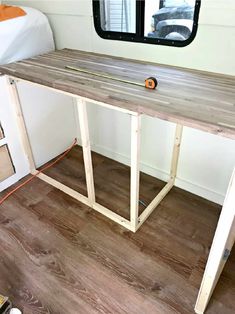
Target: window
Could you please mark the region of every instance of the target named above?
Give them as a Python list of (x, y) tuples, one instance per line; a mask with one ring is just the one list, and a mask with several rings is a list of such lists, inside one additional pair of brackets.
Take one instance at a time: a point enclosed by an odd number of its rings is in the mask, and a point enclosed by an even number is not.
[(95, 28), (99, 36), (106, 39), (111, 39), (158, 44), (183, 47), (192, 42), (196, 34), (198, 23), (198, 19), (201, 1), (199, 0), (93, 0), (93, 11)]

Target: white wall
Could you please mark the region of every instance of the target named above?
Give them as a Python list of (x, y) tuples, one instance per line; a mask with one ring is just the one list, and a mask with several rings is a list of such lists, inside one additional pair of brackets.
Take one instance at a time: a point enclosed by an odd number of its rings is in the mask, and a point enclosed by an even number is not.
[[(68, 146), (72, 143), (76, 135), (74, 112), (74, 106), (70, 97), (46, 90), (41, 88), (30, 86), (26, 83), (18, 82), (17, 85), (21, 100), (25, 120), (37, 167), (40, 166), (66, 150)], [(23, 153), (22, 145), (16, 123), (14, 109), (10, 101), (6, 80), (4, 76), (0, 76), (0, 120), (4, 131), (5, 137), (1, 141), (1, 145), (7, 144), (10, 152), (15, 169), (15, 174), (4, 181), (0, 182), (0, 192), (10, 186), (29, 173), (29, 167), (26, 156)]]
[(26, 123), (36, 165), (40, 166), (50, 160), (57, 156), (67, 149), (72, 143), (76, 135), (74, 111), (74, 105), (70, 97), (46, 90), (39, 87), (33, 86), (23, 82), (18, 82), (17, 85), (19, 91), (24, 117)]
[(9, 105), (8, 95), (7, 88), (7, 84), (6, 80), (4, 76), (0, 76), (0, 114), (1, 122), (4, 132), (5, 137), (1, 141), (1, 145), (7, 144), (9, 149), (10, 153), (15, 169), (15, 174), (0, 183), (0, 191), (1, 191), (14, 183), (20, 179), (24, 176), (28, 174), (29, 170), (29, 167), (26, 156), (22, 154), (22, 150), (21, 143), (19, 135), (15, 121), (15, 114), (12, 106)]
[[(66, 47), (149, 61), (221, 73), (235, 75), (235, 4), (234, 0), (202, 0), (198, 33), (193, 43), (184, 48), (178, 48), (143, 44), (104, 40), (97, 35), (93, 27), (92, 8), (91, 0), (75, 0), (73, 1), (6, 1), (10, 3), (15, 3), (35, 7), (47, 14), (54, 32), (58, 49)], [(235, 144), (231, 140), (218, 137), (185, 127), (182, 149), (180, 157), (177, 185), (204, 197), (222, 203), (230, 175), (235, 164)], [(93, 148), (97, 151), (128, 164), (130, 155), (129, 148), (129, 117), (103, 109), (93, 107), (90, 111)], [(173, 124), (146, 117), (143, 122), (142, 139), (143, 146), (142, 161), (142, 169), (149, 173), (165, 179), (169, 168), (171, 150), (168, 144), (172, 143), (173, 137)]]

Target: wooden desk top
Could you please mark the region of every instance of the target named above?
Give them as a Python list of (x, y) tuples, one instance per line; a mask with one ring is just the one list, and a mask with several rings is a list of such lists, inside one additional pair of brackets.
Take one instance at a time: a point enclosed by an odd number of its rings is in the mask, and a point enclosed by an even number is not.
[[(235, 77), (162, 65), (120, 58), (68, 49), (63, 49), (23, 61), (14, 63), (0, 67), (0, 73), (15, 77), (91, 99), (137, 112), (167, 120), (212, 133), (235, 139)], [(91, 71), (129, 80), (144, 84), (144, 80), (152, 75), (158, 79), (159, 84), (156, 90), (149, 90), (141, 86), (137, 86), (66, 69), (65, 66), (74, 66)]]

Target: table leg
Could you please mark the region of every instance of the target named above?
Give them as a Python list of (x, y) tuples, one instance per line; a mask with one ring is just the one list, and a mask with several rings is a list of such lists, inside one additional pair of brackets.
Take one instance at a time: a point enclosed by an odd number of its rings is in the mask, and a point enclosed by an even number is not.
[(15, 81), (8, 77), (6, 78), (7, 82), (10, 99), (11, 105), (13, 106), (15, 114), (17, 125), (19, 132), (20, 137), (23, 150), (27, 158), (29, 165), (30, 171), (31, 173), (35, 173), (36, 169), (35, 163), (29, 139), (25, 122), (23, 115), (18, 91), (17, 86)]
[(78, 98), (77, 99), (77, 107), (79, 122), (80, 126), (81, 138), (83, 153), (86, 180), (88, 197), (91, 207), (95, 202), (95, 192), (94, 185), (93, 170), (91, 154), (91, 149), (90, 145), (89, 132), (87, 115), (86, 104), (85, 100)]
[(173, 180), (173, 185), (174, 183), (176, 178), (178, 165), (180, 149), (182, 137), (183, 129), (183, 125), (178, 124), (176, 125), (175, 136), (174, 145), (173, 149), (171, 165), (170, 175), (170, 179)]
[(140, 141), (141, 121), (141, 117), (140, 115), (134, 116), (136, 115), (132, 115), (131, 118), (131, 184), (130, 207), (130, 218), (132, 229), (135, 233), (138, 223), (139, 201), (139, 186), (140, 168), (139, 170), (140, 164)]
[(221, 273), (231, 250), (235, 240), (235, 168), (232, 175), (227, 192), (224, 203), (218, 223), (213, 241), (201, 285), (195, 307), (195, 312), (198, 314), (202, 314), (205, 310), (215, 287)]

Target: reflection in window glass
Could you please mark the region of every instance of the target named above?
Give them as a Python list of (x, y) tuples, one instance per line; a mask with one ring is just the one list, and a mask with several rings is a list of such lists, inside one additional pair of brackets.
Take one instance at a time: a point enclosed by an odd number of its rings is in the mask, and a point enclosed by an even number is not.
[(136, 0), (101, 0), (100, 3), (101, 28), (105, 31), (124, 32), (135, 33), (136, 29)]
[(188, 39), (192, 33), (195, 5), (195, 0), (165, 0), (161, 1), (157, 0), (145, 0), (145, 31), (144, 33), (146, 37), (158, 38), (160, 39), (177, 40), (184, 41)]
[(96, 32), (101, 38), (145, 43), (163, 45), (182, 47), (189, 45), (194, 39), (197, 34), (199, 13), (201, 4), (201, 0), (93, 0), (93, 8), (94, 24)]

